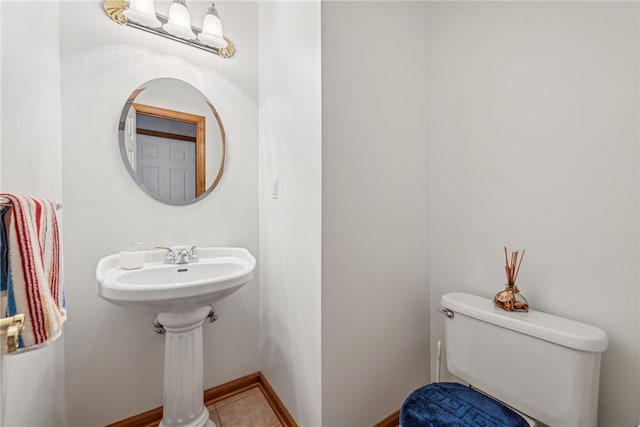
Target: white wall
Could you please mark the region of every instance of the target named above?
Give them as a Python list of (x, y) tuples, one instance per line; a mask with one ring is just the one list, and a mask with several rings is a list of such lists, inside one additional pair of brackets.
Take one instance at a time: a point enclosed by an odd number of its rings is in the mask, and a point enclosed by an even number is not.
[[(3, 37), (2, 12), (3, 8), (0, 4), (0, 101), (2, 98), (2, 57), (1, 50)], [(0, 132), (0, 188), (2, 188), (2, 136), (2, 132)], [(0, 129), (2, 129), (2, 102), (0, 102)], [(2, 418), (2, 407), (0, 404), (0, 421)], [(3, 357), (0, 357), (0, 371), (1, 373), (2, 361)], [(0, 394), (2, 391), (2, 385), (0, 380)]]
[(637, 2), (433, 2), (431, 24), (431, 145), (432, 226), (431, 291), (432, 344), (443, 336), (443, 318), (436, 311), (442, 293), (458, 290), (490, 297), (504, 286), (503, 248), (526, 250), (518, 285), (533, 308), (594, 324), (607, 332), (611, 343), (602, 360), (599, 417), (599, 426), (633, 425), (638, 419), (639, 368), (638, 361), (638, 244), (639, 30)]
[[(5, 377), (3, 369), (4, 362), (3, 364), (4, 357), (0, 355), (0, 426), (4, 426), (4, 418), (6, 403), (6, 396), (4, 384)], [(2, 58), (1, 49), (3, 37), (2, 34), (2, 12), (3, 8), (0, 3), (0, 101), (2, 98)], [(2, 133), (0, 130), (0, 189), (2, 189)], [(0, 129), (2, 129), (2, 102), (0, 102)], [(0, 310), (4, 311), (4, 305), (0, 305)]]
[[(96, 296), (95, 267), (101, 257), (127, 247), (130, 240), (142, 241), (145, 249), (158, 245), (191, 244), (202, 246), (241, 246), (258, 256), (257, 144), (257, 4), (250, 2), (216, 2), (228, 35), (238, 47), (235, 57), (227, 59), (127, 27), (118, 26), (105, 15), (101, 2), (65, 2), (60, 3), (60, 30), (62, 85), (62, 150), (65, 215), (65, 264), (70, 318), (66, 326), (67, 412), (70, 426), (104, 425), (162, 405), (164, 336), (156, 334), (152, 327), (153, 315), (115, 306)], [(202, 201), (194, 205), (174, 207), (159, 203), (145, 194), (129, 176), (120, 157), (117, 129), (122, 106), (132, 91), (144, 82), (159, 77), (171, 77), (184, 80), (200, 90), (217, 108), (226, 129), (228, 154), (224, 177), (215, 191)], [(237, 293), (215, 305), (220, 320), (204, 328), (204, 386), (208, 388), (259, 370), (258, 341), (258, 281), (253, 280)], [(210, 3), (190, 1), (193, 15), (204, 12)]]
[[(2, 94), (0, 105), (2, 127), (0, 131), (2, 158), (0, 170), (1, 191), (48, 198), (58, 201), (62, 200), (60, 106), (60, 81), (58, 4), (54, 2), (1, 2), (0, 45), (0, 87)], [(3, 426), (39, 426), (62, 425), (66, 423), (64, 415), (65, 400), (64, 337), (46, 347), (32, 352), (4, 357), (2, 369), (2, 397), (0, 402)], [(25, 22), (39, 29), (36, 33)]]
[(428, 381), (429, 357), (429, 185), (428, 18), (428, 4), (424, 2), (324, 2), (322, 8), (323, 193), (322, 204), (322, 343), (323, 425), (337, 427), (373, 425), (397, 410), (410, 392)]
[[(300, 426), (316, 426), (325, 425), (321, 420), (321, 325), (320, 321), (321, 287), (321, 104), (320, 51), (320, 1), (304, 2), (259, 2), (260, 120), (260, 183), (259, 188), (260, 210), (260, 346), (262, 370)], [(279, 181), (279, 199), (271, 199), (271, 181), (276, 177)]]

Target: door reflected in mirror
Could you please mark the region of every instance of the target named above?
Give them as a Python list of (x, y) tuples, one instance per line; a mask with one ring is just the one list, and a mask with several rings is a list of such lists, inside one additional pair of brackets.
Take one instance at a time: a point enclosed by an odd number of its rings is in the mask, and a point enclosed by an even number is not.
[(224, 171), (225, 153), (225, 135), (223, 125), (213, 104), (196, 88), (177, 79), (163, 78), (147, 82), (133, 92), (123, 107), (119, 127), (120, 149), (124, 163), (130, 174), (141, 188), (152, 197), (162, 202), (173, 205), (183, 205), (192, 203), (206, 196), (218, 185)]

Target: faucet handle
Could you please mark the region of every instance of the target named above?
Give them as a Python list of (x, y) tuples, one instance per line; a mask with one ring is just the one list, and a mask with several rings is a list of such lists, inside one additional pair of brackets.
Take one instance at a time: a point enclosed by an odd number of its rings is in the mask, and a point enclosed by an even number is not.
[(198, 255), (196, 250), (196, 246), (191, 246), (189, 253), (189, 256), (191, 260), (191, 262), (196, 262), (199, 260)]
[(169, 247), (161, 246), (156, 246), (156, 249), (163, 249), (168, 251), (165, 258), (164, 263), (167, 264), (171, 264), (175, 263), (176, 257), (176, 255), (173, 249)]

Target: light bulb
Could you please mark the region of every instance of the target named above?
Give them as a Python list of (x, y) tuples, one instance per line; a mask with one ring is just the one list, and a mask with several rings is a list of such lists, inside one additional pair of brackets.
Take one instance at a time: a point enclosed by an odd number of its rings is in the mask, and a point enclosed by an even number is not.
[(157, 19), (153, 2), (153, 0), (131, 0), (128, 9), (123, 12), (126, 18), (134, 22), (153, 28), (157, 28), (161, 26), (161, 22)]
[(164, 30), (173, 35), (184, 39), (191, 40), (195, 39), (196, 37), (195, 33), (191, 30), (190, 16), (184, 0), (173, 0), (173, 1), (169, 9), (169, 15), (168, 22), (162, 26)]
[(202, 28), (202, 32), (198, 35), (198, 39), (203, 43), (210, 46), (218, 48), (223, 48), (227, 46), (227, 41), (223, 38), (222, 25), (217, 12), (213, 3), (205, 16)]

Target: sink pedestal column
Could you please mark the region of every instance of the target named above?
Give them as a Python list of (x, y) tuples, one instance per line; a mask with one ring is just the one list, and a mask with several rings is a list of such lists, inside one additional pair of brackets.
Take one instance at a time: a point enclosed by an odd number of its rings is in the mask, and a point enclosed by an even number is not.
[(211, 307), (205, 306), (188, 312), (176, 313), (159, 313), (157, 317), (166, 330), (164, 369), (163, 419), (158, 427), (215, 427), (214, 423), (210, 420), (208, 411), (204, 405), (203, 388), (203, 333), (202, 328), (204, 321), (209, 313)]

